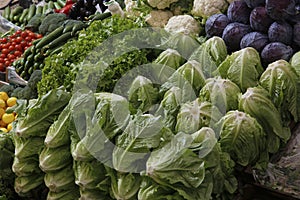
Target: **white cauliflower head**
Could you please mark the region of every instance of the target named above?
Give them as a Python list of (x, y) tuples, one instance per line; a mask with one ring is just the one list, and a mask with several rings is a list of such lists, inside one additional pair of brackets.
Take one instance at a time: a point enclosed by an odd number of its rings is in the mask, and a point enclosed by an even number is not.
[(209, 17), (214, 14), (225, 12), (228, 7), (229, 3), (225, 0), (194, 0), (193, 7), (192, 12), (191, 10), (192, 15), (200, 17), (207, 19)]
[(153, 27), (157, 27), (164, 28), (168, 21), (173, 15), (171, 11), (157, 10), (152, 10), (146, 18), (146, 22), (151, 26)]
[(179, 0), (147, 0), (148, 3), (151, 7), (160, 9), (164, 9), (169, 7), (170, 5), (171, 4), (178, 1)]
[(201, 30), (200, 27), (200, 23), (190, 15), (178, 15), (170, 18), (166, 26), (165, 25), (165, 30), (172, 33), (183, 33), (187, 35), (197, 35), (199, 34)]

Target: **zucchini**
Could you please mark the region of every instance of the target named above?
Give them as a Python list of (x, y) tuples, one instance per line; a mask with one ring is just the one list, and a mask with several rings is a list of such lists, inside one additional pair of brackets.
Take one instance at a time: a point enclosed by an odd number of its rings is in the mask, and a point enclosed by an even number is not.
[(36, 48), (39, 49), (43, 48), (44, 46), (48, 44), (52, 41), (59, 37), (62, 33), (64, 28), (65, 27), (61, 26), (57, 28), (46, 36), (45, 36), (36, 44)]
[(60, 46), (67, 42), (67, 40), (71, 38), (72, 37), (71, 32), (66, 32), (68, 33), (65, 33), (60, 36), (51, 42), (46, 46), (46, 48), (51, 49), (55, 48), (56, 47)]
[(11, 13), (11, 19), (15, 18), (13, 17), (19, 15), (23, 12), (24, 8), (22, 6), (18, 6), (12, 10)]
[(75, 36), (77, 32), (87, 27), (88, 26), (84, 23), (82, 24), (78, 24), (74, 25), (74, 26), (71, 33), (72, 36)]
[(7, 6), (4, 10), (4, 12), (2, 16), (7, 19), (9, 18), (11, 10), (10, 6)]
[(30, 19), (35, 15), (36, 10), (36, 6), (33, 4), (31, 4), (29, 8), (29, 11), (27, 17), (26, 16), (27, 22), (31, 20)]
[(25, 9), (24, 9), (19, 19), (20, 24), (21, 23), (23, 23), (27, 20), (25, 20), (29, 12), (29, 9), (27, 8)]

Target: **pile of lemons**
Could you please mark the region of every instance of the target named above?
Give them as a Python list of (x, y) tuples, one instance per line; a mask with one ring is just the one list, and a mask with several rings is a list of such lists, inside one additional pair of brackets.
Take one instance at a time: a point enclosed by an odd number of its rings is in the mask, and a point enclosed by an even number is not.
[(6, 110), (10, 107), (14, 106), (16, 104), (17, 100), (17, 98), (15, 97), (9, 97), (7, 93), (5, 92), (1, 92), (0, 90), (0, 132), (5, 132), (5, 133), (9, 132), (12, 128), (12, 123), (16, 118), (17, 117), (16, 113), (7, 113)]

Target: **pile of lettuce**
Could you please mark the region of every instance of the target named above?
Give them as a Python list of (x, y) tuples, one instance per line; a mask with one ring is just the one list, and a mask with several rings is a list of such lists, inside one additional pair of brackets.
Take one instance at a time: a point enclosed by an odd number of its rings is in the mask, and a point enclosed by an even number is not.
[[(295, 54), (290, 63), (280, 60), (270, 64), (267, 68), (263, 68), (257, 51), (250, 47), (228, 55), (222, 38), (214, 37), (201, 44), (188, 56), (183, 56), (179, 50), (167, 48), (149, 65), (140, 68), (140, 74), (127, 74), (128, 79), (121, 79), (116, 85), (114, 92), (108, 91), (97, 92), (97, 88), (90, 88), (92, 68), (83, 73), (82, 82), (77, 81), (72, 96), (64, 90), (56, 89), (42, 95), (27, 106), (27, 115), (21, 116), (22, 120), (16, 121), (15, 141), (21, 143), (15, 149), (15, 165), (18, 158), (33, 162), (24, 162), (24, 174), (15, 172), (18, 177), (27, 177), (32, 174), (30, 170), (37, 169), (40, 173), (21, 183), (32, 187), (41, 184), (41, 179), (47, 189), (47, 199), (99, 199), (182, 200), (231, 199), (238, 191), (238, 178), (235, 173), (236, 166), (249, 167), (265, 170), (269, 161), (269, 156), (279, 151), (291, 137), (289, 125), (293, 122), (298, 122), (300, 115), (299, 97), (300, 69), (299, 55)], [(90, 62), (80, 65), (92, 67), (94, 63)], [(24, 148), (28, 146), (37, 148)]]

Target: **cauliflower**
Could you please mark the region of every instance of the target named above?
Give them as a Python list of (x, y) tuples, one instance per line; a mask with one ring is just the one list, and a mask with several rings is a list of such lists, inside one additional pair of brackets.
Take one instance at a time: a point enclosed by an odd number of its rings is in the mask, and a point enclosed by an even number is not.
[(204, 18), (205, 19), (206, 19), (212, 15), (215, 14), (225, 12), (228, 7), (229, 3), (225, 0), (194, 0), (193, 7), (192, 12), (191, 10), (192, 15)]
[(164, 9), (169, 7), (170, 5), (171, 4), (178, 1), (179, 0), (147, 0), (148, 3), (151, 7), (160, 9)]
[(168, 21), (173, 15), (171, 11), (157, 10), (152, 10), (149, 15), (145, 19), (148, 24), (153, 27), (157, 27), (164, 28)]
[(177, 33), (181, 33), (194, 35), (198, 35), (200, 32), (200, 25), (198, 21), (191, 16), (186, 14), (184, 15), (179, 15), (171, 17), (168, 22), (166, 26), (165, 25), (165, 30), (169, 31), (167, 32)]

